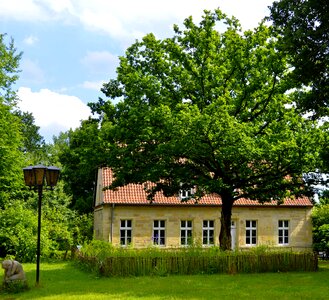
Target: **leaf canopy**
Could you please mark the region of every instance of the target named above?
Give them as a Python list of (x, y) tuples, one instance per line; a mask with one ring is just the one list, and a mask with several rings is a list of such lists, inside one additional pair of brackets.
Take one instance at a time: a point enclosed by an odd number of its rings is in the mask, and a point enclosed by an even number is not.
[[(306, 192), (301, 181), (302, 174), (315, 169), (322, 137), (317, 124), (301, 116), (295, 108), (293, 99), (288, 92), (292, 87), (288, 79), (289, 69), (286, 58), (277, 48), (277, 38), (271, 29), (262, 24), (253, 31), (242, 32), (238, 21), (227, 17), (219, 10), (212, 12), (206, 10), (200, 25), (195, 25), (191, 17), (184, 21), (184, 30), (175, 25), (173, 38), (159, 40), (151, 33), (128, 48), (125, 56), (120, 57), (120, 65), (117, 70), (117, 78), (104, 85), (102, 90), (109, 99), (90, 106), (101, 116), (101, 134), (107, 143), (104, 155), (116, 174), (116, 180), (112, 187), (119, 186), (129, 183), (142, 183), (149, 180), (158, 184), (150, 194), (150, 199), (159, 189), (167, 195), (176, 194), (180, 189), (197, 186), (197, 196), (214, 192), (220, 195), (229, 195), (230, 202), (245, 196), (260, 201), (281, 200), (287, 196)], [(114, 106), (109, 100), (119, 100)]]

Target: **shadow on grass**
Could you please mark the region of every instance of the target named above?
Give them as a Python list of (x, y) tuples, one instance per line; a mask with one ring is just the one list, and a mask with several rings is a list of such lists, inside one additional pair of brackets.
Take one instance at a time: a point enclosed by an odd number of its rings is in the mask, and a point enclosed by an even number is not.
[[(40, 287), (35, 287), (35, 264), (25, 264), (24, 269), (26, 273), (30, 289), (25, 292), (17, 294), (0, 294), (0, 299), (9, 300), (32, 299), (36, 300), (40, 299), (55, 300), (90, 299), (94, 300), (105, 299), (162, 299), (238, 299), (295, 299), (303, 296), (303, 299), (326, 299), (329, 291), (327, 280), (329, 276), (329, 261), (320, 261), (318, 272), (278, 273), (223, 275), (204, 275), (182, 276), (154, 277), (104, 278), (82, 270), (72, 262), (42, 263), (40, 269)], [(267, 285), (271, 281), (271, 286)]]

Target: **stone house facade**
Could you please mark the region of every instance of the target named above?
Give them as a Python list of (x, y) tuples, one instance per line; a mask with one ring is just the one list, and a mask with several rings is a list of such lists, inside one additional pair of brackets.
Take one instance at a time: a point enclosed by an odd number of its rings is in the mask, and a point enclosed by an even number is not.
[[(197, 204), (192, 200), (185, 202), (180, 201), (192, 191), (184, 191), (175, 197), (166, 197), (160, 193), (156, 194), (153, 203), (148, 202), (144, 184), (131, 184), (114, 190), (102, 190), (106, 186), (110, 185), (113, 179), (113, 174), (111, 168), (103, 168), (98, 171), (97, 187), (95, 195), (94, 216), (94, 235), (95, 239), (105, 240), (117, 246), (126, 246), (131, 245), (136, 248), (141, 248), (156, 244), (161, 247), (170, 248), (186, 246), (193, 241), (195, 244), (206, 246), (218, 245), (218, 239), (220, 228), (221, 199), (217, 194), (207, 195), (199, 200)], [(300, 250), (310, 249), (312, 245), (312, 229), (311, 216), (312, 204), (307, 197), (295, 199), (287, 199), (281, 206), (273, 202), (263, 204), (247, 199), (240, 199), (235, 202), (232, 213), (232, 249), (241, 249), (261, 245), (267, 245), (273, 247), (285, 247)]]

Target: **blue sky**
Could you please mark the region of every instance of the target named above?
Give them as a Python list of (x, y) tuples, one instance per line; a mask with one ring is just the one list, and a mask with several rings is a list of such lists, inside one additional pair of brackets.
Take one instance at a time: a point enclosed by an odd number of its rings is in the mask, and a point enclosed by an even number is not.
[(239, 19), (244, 29), (254, 28), (268, 12), (267, 6), (271, 5), (273, 0), (134, 0), (0, 0), (0, 33), (6, 33), (8, 37), (12, 37), (18, 50), (23, 52), (20, 66), (21, 72), (16, 87), (21, 110), (32, 112), (35, 118), (35, 122), (40, 128), (40, 132), (45, 138), (47, 142), (52, 142), (52, 137), (58, 135), (62, 131), (78, 127), (81, 120), (88, 118), (90, 112), (87, 103), (97, 101), (99, 97), (104, 97), (100, 91), (102, 84), (114, 78), (119, 56), (124, 55), (125, 49), (137, 39), (141, 39), (146, 33), (153, 32), (158, 38), (171, 37), (173, 32), (172, 28), (173, 24), (181, 25), (184, 19), (191, 15), (196, 22), (200, 21), (204, 9), (212, 10), (219, 7), (224, 12), (229, 15), (233, 15)]

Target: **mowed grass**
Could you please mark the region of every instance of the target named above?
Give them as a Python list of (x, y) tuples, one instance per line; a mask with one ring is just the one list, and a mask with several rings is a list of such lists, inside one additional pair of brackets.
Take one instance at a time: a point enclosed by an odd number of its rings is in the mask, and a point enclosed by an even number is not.
[(8, 300), (21, 299), (36, 300), (40, 299), (57, 300), (89, 299), (93, 300), (108, 299), (120, 299), (124, 300), (135, 299), (141, 300), (146, 299), (229, 299), (264, 299), (268, 300), (273, 299), (313, 299), (329, 299), (329, 261), (320, 263), (319, 272), (264, 273), (258, 274), (211, 275), (176, 276), (158, 277), (103, 278), (81, 270), (72, 262), (41, 263), (40, 272), (40, 287), (35, 287), (35, 264), (23, 264), (27, 276), (30, 289), (24, 292), (13, 294), (0, 293), (0, 299)]

